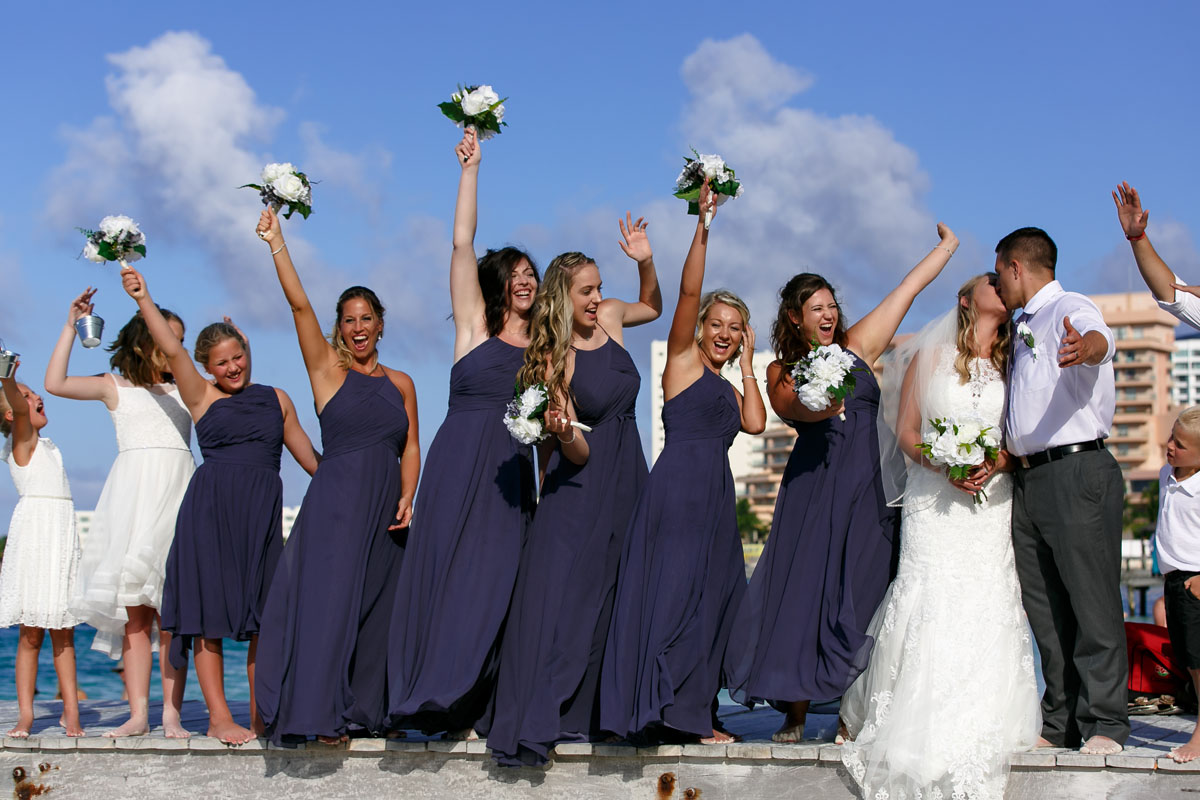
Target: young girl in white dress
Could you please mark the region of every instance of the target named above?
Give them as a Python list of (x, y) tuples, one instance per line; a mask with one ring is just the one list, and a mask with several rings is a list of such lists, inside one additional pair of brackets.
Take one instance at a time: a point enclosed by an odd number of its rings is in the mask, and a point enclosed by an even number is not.
[[(124, 657), (124, 678), (130, 709), (130, 720), (104, 735), (116, 737), (149, 733), (148, 705), (152, 656), (168, 552), (173, 539), (178, 509), (195, 467), (190, 447), (192, 420), (173, 383), (166, 381), (167, 364), (139, 312), (124, 326), (109, 349), (114, 373), (85, 377), (67, 375), (77, 318), (91, 313), (94, 291), (90, 288), (74, 300), (47, 369), (45, 387), (50, 394), (75, 400), (101, 400), (112, 415), (119, 451), (99, 499), (90, 531), (83, 542), (79, 578), (71, 609), (80, 619), (98, 629), (92, 647), (114, 658)], [(169, 635), (163, 634), (159, 649), (163, 691), (163, 729), (168, 738), (187, 737), (179, 718), (187, 670), (172, 668), (169, 657)], [(181, 319), (164, 308), (163, 313), (182, 342), (184, 330)]]
[(71, 491), (60, 454), (52, 440), (39, 435), (48, 422), (41, 397), (19, 382), (11, 378), (0, 378), (0, 432), (4, 437), (0, 458), (7, 462), (20, 499), (13, 513), (0, 574), (0, 626), (20, 625), (16, 665), (16, 681), (19, 710), (18, 722), (6, 735), (19, 738), (28, 738), (33, 719), (38, 660), (46, 629), (50, 631), (54, 662), (64, 706), (60, 722), (69, 737), (84, 736), (79, 720), (73, 628), (78, 622), (68, 609), (79, 560), (79, 549)]

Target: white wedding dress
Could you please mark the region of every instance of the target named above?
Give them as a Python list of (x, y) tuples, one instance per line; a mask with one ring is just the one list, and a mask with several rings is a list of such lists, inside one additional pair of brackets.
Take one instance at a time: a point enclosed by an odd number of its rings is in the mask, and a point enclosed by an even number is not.
[[(841, 714), (854, 740), (846, 744), (841, 758), (866, 799), (874, 800), (979, 800), (1003, 797), (1010, 754), (1033, 747), (1041, 727), (1030, 631), (1021, 605), (1011, 538), (1012, 479), (1008, 474), (996, 474), (985, 487), (987, 499), (978, 505), (940, 473), (911, 463), (904, 495), (899, 570), (872, 621), (869, 633), (876, 639), (869, 665), (842, 699)], [(970, 381), (962, 385), (953, 366), (954, 350), (948, 349), (939, 359), (926, 390), (924, 408), (931, 418), (973, 416), (999, 428), (1005, 408), (1005, 382), (989, 361), (972, 360)]]

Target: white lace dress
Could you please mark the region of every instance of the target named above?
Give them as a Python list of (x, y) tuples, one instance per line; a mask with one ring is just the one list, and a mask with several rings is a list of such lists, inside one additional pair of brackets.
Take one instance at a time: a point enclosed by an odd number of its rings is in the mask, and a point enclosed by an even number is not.
[(69, 603), (74, 587), (79, 559), (79, 549), (74, 508), (69, 484), (60, 451), (49, 438), (40, 438), (28, 463), (23, 467), (17, 464), (11, 452), (11, 440), (5, 440), (0, 457), (7, 462), (19, 499), (12, 516), (0, 574), (0, 627), (19, 625), (50, 629), (60, 629), (74, 627), (78, 621), (69, 611)]
[[(1008, 474), (996, 474), (985, 487), (988, 499), (979, 505), (940, 474), (916, 465), (910, 466), (904, 502), (899, 570), (868, 630), (876, 640), (869, 666), (843, 698), (841, 714), (855, 740), (844, 745), (842, 759), (865, 798), (872, 800), (1000, 800), (1004, 793), (1010, 754), (1034, 746), (1041, 727), (1030, 631), (1021, 605), (1011, 538), (1012, 480)], [(1005, 403), (1005, 383), (990, 362), (972, 361), (972, 378), (964, 386), (954, 370), (952, 350), (942, 357), (927, 388), (926, 403), (932, 417), (976, 417), (1000, 427)]]
[(128, 606), (160, 607), (167, 556), (173, 539), (178, 509), (195, 467), (190, 445), (192, 421), (174, 385), (162, 384), (149, 389), (131, 386), (117, 377), (118, 405), (111, 410), (119, 451), (101, 493), (89, 532), (82, 543), (82, 557), (72, 611), (98, 631), (91, 646), (115, 659), (120, 656)]

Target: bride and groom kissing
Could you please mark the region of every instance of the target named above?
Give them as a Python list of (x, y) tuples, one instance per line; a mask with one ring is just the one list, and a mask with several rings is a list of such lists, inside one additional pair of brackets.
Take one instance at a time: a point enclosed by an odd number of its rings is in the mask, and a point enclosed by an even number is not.
[[(1066, 291), (1055, 278), (1057, 247), (1041, 228), (1020, 228), (999, 241), (994, 272), (971, 279), (960, 290), (956, 307), (900, 347), (886, 369), (892, 374), (881, 405), (881, 460), (889, 503), (903, 506), (899, 568), (868, 630), (875, 640), (869, 666), (842, 699), (842, 717), (854, 739), (846, 744), (842, 759), (866, 797), (941, 796), (1001, 797), (1011, 753), (1035, 747), (1069, 747), (1101, 756), (1119, 752), (1130, 732), (1126, 708), (1127, 663), (1119, 582), (1124, 483), (1118, 464), (1104, 446), (1115, 413), (1114, 338), (1096, 306), (1084, 295)], [(954, 482), (918, 448), (933, 419), (972, 417), (1004, 431), (1004, 450)], [(1037, 643), (1046, 688), (1038, 705), (1029, 629)], [(896, 431), (890, 454), (884, 431)], [(976, 504), (974, 496), (986, 489), (986, 500)]]

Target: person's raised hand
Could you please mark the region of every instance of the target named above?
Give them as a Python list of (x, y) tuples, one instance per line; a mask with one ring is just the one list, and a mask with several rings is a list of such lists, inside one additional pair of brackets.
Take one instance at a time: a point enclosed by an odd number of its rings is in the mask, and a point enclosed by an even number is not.
[(282, 239), (282, 234), (280, 224), (274, 209), (268, 206), (261, 212), (259, 221), (256, 227), (256, 232), (260, 238), (267, 242), (274, 249), (275, 242)]
[(1139, 239), (1144, 233), (1148, 223), (1148, 211), (1143, 210), (1137, 190), (1126, 182), (1122, 182), (1112, 193), (1121, 226), (1127, 238), (1131, 239)]
[(1085, 364), (1095, 355), (1091, 342), (1083, 335), (1079, 333), (1071, 323), (1068, 316), (1063, 319), (1065, 331), (1059, 351), (1059, 367), (1064, 368)]
[(479, 165), (481, 158), (481, 150), (475, 129), (467, 126), (464, 131), (463, 138), (454, 148), (461, 166), (466, 167)]
[(94, 304), (92, 298), (98, 290), (88, 287), (81, 295), (74, 299), (69, 307), (68, 322), (73, 325), (80, 317), (91, 315), (94, 309)]
[(143, 276), (136, 270), (130, 268), (121, 272), (122, 277), (123, 287), (127, 294), (136, 301), (139, 301), (147, 296), (147, 288)]
[(652, 250), (646, 232), (649, 223), (644, 222), (644, 217), (640, 217), (635, 223), (632, 219), (631, 213), (627, 211), (625, 220), (619, 220), (619, 226), (622, 236), (619, 244), (626, 255), (637, 262), (642, 263), (652, 258)]

